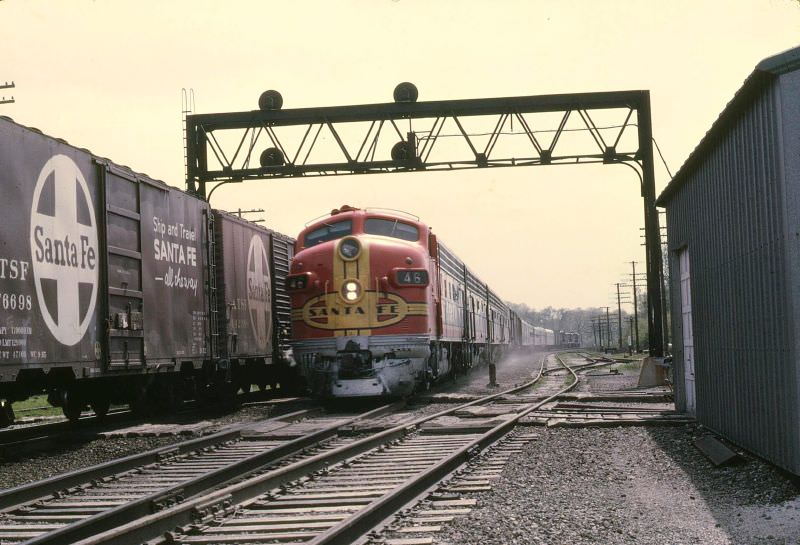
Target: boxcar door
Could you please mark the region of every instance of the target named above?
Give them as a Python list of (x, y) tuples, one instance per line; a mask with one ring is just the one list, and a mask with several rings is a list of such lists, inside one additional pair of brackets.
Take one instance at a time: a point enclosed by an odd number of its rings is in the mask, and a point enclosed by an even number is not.
[(104, 268), (108, 277), (107, 310), (107, 337), (105, 341), (106, 362), (112, 368), (144, 365), (142, 309), (143, 303), (142, 280), (141, 227), (139, 188), (138, 181), (128, 173), (109, 165), (100, 165), (104, 197), (105, 243), (104, 257), (108, 266)]
[(695, 369), (693, 345), (692, 308), (691, 304), (692, 298), (691, 290), (689, 253), (687, 249), (682, 249), (679, 254), (680, 282), (683, 352), (683, 366), (686, 401), (686, 413), (696, 414), (695, 381)]

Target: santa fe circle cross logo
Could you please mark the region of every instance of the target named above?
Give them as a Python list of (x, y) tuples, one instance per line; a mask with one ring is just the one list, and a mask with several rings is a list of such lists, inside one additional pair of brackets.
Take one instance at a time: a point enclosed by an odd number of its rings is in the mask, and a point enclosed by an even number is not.
[(271, 336), (272, 325), (271, 320), (271, 302), (269, 261), (266, 249), (260, 235), (253, 235), (248, 252), (247, 275), (247, 300), (250, 319), (254, 337), (259, 346), (266, 348), (267, 343)]
[[(55, 338), (64, 345), (71, 346), (77, 344), (83, 337), (92, 319), (97, 298), (99, 260), (97, 226), (92, 198), (83, 174), (73, 160), (64, 155), (54, 155), (42, 168), (35, 186), (31, 210), (30, 241), (36, 292), (43, 319)], [(48, 306), (44, 294), (43, 284), (45, 280), (55, 281), (57, 295), (55, 299), (55, 316)], [(44, 194), (54, 196), (54, 202), (50, 203), (48, 196), (43, 203), (43, 191), (49, 180), (52, 180), (53, 190)], [(92, 288), (89, 300), (81, 303), (81, 285)], [(54, 216), (39, 210), (54, 210)]]

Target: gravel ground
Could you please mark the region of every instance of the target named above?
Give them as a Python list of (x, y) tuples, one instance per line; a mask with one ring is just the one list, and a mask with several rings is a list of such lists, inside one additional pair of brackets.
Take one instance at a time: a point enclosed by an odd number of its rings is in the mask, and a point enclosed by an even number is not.
[(79, 442), (68, 444), (57, 450), (33, 454), (24, 459), (3, 461), (0, 465), (0, 490), (22, 485), (129, 455), (136, 454), (186, 439), (179, 437), (142, 437), (138, 438), (105, 439), (86, 442)]
[(651, 427), (560, 429), (536, 429), (540, 436), (512, 458), (491, 492), (472, 496), (479, 499), (479, 508), (450, 524), (437, 537), (437, 542), (455, 544), (511, 544), (515, 543), (626, 544), (779, 544), (800, 543), (800, 489), (786, 476), (773, 467), (753, 458), (738, 466), (715, 468), (693, 447), (692, 440), (699, 433), (695, 425), (671, 428)]
[[(444, 526), (442, 532), (434, 534), (436, 543), (459, 544), (668, 544), (800, 544), (800, 481), (760, 460), (745, 454), (743, 463), (716, 469), (693, 445), (694, 438), (706, 433), (695, 424), (677, 427), (555, 428), (527, 428), (540, 436), (513, 457), (490, 492), (467, 495), (478, 499), (478, 505), (470, 514)], [(622, 369), (619, 376), (593, 377), (580, 388), (585, 391), (607, 391), (635, 387), (636, 369)]]

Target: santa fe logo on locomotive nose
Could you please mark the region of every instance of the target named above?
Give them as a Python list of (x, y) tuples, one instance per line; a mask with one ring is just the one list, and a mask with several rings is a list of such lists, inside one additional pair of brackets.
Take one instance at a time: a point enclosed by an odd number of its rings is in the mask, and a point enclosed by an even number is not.
[(82, 339), (92, 319), (97, 298), (99, 260), (97, 226), (91, 194), (82, 173), (73, 160), (64, 155), (55, 155), (45, 164), (40, 173), (34, 191), (31, 213), (30, 238), (36, 293), (43, 318), (54, 337), (64, 345), (73, 346)]
[(265, 347), (271, 335), (271, 301), (269, 261), (266, 249), (260, 236), (253, 234), (248, 251), (247, 276), (247, 291), (249, 315), (254, 336), (260, 346)]

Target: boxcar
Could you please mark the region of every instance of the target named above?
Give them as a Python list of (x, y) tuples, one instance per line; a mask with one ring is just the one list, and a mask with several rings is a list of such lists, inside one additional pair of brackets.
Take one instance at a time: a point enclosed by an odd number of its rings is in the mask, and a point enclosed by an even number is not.
[(262, 385), (278, 381), (266, 366), (281, 359), (290, 312), (283, 284), (291, 254), (292, 239), (209, 208), (206, 202), (175, 188), (5, 118), (0, 118), (0, 187), (4, 196), (0, 203), (3, 224), (0, 239), (0, 425), (14, 419), (9, 403), (46, 390), (52, 404), (63, 407), (66, 415), (75, 419), (88, 403), (101, 416), (112, 402), (126, 402), (141, 410), (171, 406), (184, 394), (200, 395), (249, 386), (248, 379)]
[(219, 331), (218, 356), (233, 366), (239, 387), (247, 391), (252, 383), (263, 387), (286, 381), (285, 368), (270, 367), (288, 358), (290, 318), (291, 310), (285, 283), (293, 248), (293, 239), (261, 227), (226, 212), (214, 210), (214, 231), (216, 243), (215, 260), (217, 288), (212, 307), (217, 310)]

